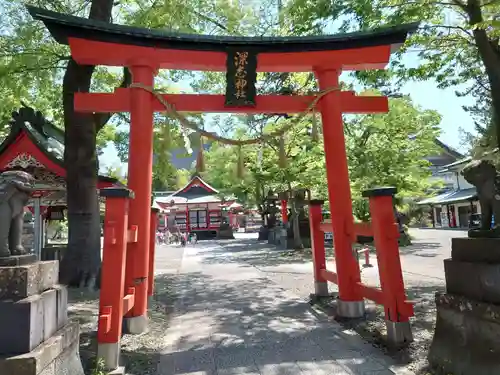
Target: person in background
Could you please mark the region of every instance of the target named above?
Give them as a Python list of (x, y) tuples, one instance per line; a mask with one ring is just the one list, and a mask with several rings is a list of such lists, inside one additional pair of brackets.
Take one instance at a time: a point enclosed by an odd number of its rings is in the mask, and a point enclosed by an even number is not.
[(178, 225), (177, 224), (175, 220), (175, 214), (173, 215), (168, 215), (167, 218), (167, 229), (170, 233), (171, 236), (175, 236), (179, 242), (182, 242), (182, 235)]

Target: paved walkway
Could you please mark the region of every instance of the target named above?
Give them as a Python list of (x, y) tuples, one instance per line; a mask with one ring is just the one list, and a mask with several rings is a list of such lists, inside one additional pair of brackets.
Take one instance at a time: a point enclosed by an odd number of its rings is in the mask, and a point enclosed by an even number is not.
[(389, 375), (395, 373), (389, 369), (392, 362), (369, 344), (365, 344), (359, 337), (346, 333), (340, 325), (315, 312), (305, 301), (274, 283), (260, 271), (237, 256), (238, 252), (249, 250), (236, 241), (221, 246), (215, 241), (207, 241), (184, 249), (176, 284), (172, 286), (180, 295), (175, 305), (169, 328), (165, 333), (165, 349), (162, 353), (158, 369), (158, 375), (234, 375), (238, 374), (259, 375)]

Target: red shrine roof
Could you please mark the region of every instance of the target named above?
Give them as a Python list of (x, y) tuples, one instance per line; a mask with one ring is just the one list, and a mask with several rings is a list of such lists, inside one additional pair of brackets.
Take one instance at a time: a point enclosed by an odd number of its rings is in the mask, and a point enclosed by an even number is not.
[(314, 66), (331, 66), (334, 62), (341, 63), (343, 69), (380, 69), (386, 65), (390, 56), (405, 40), (408, 34), (417, 30), (418, 23), (407, 24), (382, 28), (376, 30), (330, 35), (294, 37), (241, 37), (186, 34), (107, 23), (50, 11), (28, 5), (28, 10), (33, 18), (42, 21), (56, 40), (62, 44), (69, 44), (74, 58), (78, 63), (123, 66), (128, 64), (132, 56), (159, 63), (160, 68), (171, 69), (226, 71), (228, 50), (252, 51), (258, 54), (257, 70), (269, 72), (290, 72), (311, 71)]
[[(12, 169), (23, 169), (35, 176), (36, 186), (42, 190), (65, 190), (65, 184), (66, 170), (64, 166), (64, 131), (58, 128), (44, 118), (42, 114), (28, 107), (24, 107), (13, 113), (10, 125), (10, 133), (0, 145), (0, 171)], [(114, 178), (98, 175), (98, 189), (122, 184)]]
[(207, 183), (199, 176), (194, 176), (191, 181), (182, 188), (168, 196), (157, 198), (155, 202), (163, 208), (167, 208), (173, 204), (194, 204), (217, 203), (222, 202), (222, 199), (218, 197), (219, 192)]
[(171, 195), (174, 196), (188, 198), (193, 198), (202, 196), (213, 195), (219, 194), (219, 191), (214, 188), (207, 183), (199, 176), (194, 176), (185, 186)]

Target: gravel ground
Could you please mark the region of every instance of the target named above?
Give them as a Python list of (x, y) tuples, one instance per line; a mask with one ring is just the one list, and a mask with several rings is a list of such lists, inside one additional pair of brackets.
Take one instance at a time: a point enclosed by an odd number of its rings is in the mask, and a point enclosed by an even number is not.
[[(435, 320), (435, 312), (434, 295), (436, 291), (443, 291), (445, 286), (444, 278), (425, 276), (426, 259), (408, 257), (403, 262), (405, 285), (410, 299), (416, 300), (415, 315), (411, 321), (415, 341), (405, 350), (391, 351), (384, 344), (385, 325), (383, 311), (380, 307), (367, 301), (367, 319), (342, 323), (357, 332), (374, 345), (389, 353), (408, 369), (419, 374), (428, 374), (426, 357), (433, 335)], [(135, 336), (129, 335), (124, 336), (122, 342), (122, 352), (127, 365), (127, 374), (132, 375), (151, 375), (156, 372), (158, 353), (163, 347), (163, 334), (168, 325), (169, 315), (176, 298), (177, 271), (181, 265), (183, 248), (160, 247), (156, 255), (156, 271), (162, 277), (157, 277), (155, 294), (150, 304), (150, 329), (147, 333)], [(255, 239), (238, 239), (231, 241), (221, 241), (220, 245), (230, 244), (244, 247), (243, 251), (235, 251), (233, 256), (257, 268), (267, 276), (272, 282), (308, 301), (313, 289), (312, 266), (309, 248), (299, 252), (293, 251), (279, 251), (273, 246), (256, 242)], [(79, 320), (81, 324), (81, 356), (88, 375), (90, 373), (96, 353), (95, 335), (98, 307), (98, 292), (70, 290), (70, 316)], [(363, 282), (370, 285), (379, 285), (377, 267), (363, 269), (362, 274)], [(329, 268), (335, 269), (331, 250), (327, 254)], [(407, 254), (419, 249), (411, 246), (403, 249)], [(335, 309), (327, 305), (323, 309), (333, 315)], [(336, 293), (336, 286), (330, 283), (330, 291)], [(419, 269), (417, 262), (422, 264)]]
[[(341, 321), (345, 326), (354, 330), (368, 341), (393, 357), (405, 368), (418, 374), (429, 374), (430, 372), (427, 368), (427, 355), (433, 336), (436, 314), (434, 296), (437, 291), (445, 291), (445, 280), (408, 271), (404, 273), (405, 284), (409, 298), (416, 301), (415, 308), (415, 315), (411, 320), (414, 341), (407, 349), (395, 351), (388, 348), (384, 341), (386, 331), (383, 308), (366, 300), (367, 319), (352, 321)], [(243, 258), (243, 260), (264, 272), (270, 280), (293, 292), (308, 301), (313, 290), (312, 264), (309, 257), (310, 249), (305, 249), (301, 251), (279, 251), (273, 246), (265, 244), (255, 244), (255, 240), (252, 246), (249, 241), (244, 241), (244, 246), (248, 247), (248, 252), (235, 252), (234, 256)], [(378, 268), (376, 267), (362, 269), (362, 281), (368, 285), (379, 286)], [(322, 308), (333, 317), (336, 313), (333, 304), (328, 304)], [(327, 256), (329, 268), (334, 269), (334, 261), (331, 252)], [(336, 285), (329, 283), (330, 291), (334, 293), (338, 291)], [(410, 252), (418, 248), (409, 246), (403, 251)]]
[[(122, 358), (126, 365), (127, 375), (152, 375), (156, 373), (157, 365), (159, 358), (159, 351), (164, 348), (163, 337), (168, 326), (170, 314), (176, 299), (176, 292), (177, 272), (181, 264), (183, 249), (179, 247), (170, 247), (162, 246), (157, 249), (156, 262), (157, 275), (154, 294), (151, 298), (149, 305), (149, 331), (140, 335), (123, 335), (122, 340)], [(80, 321), (80, 354), (86, 375), (91, 375), (94, 368), (97, 351), (96, 336), (99, 292), (77, 289), (69, 289), (69, 317)]]

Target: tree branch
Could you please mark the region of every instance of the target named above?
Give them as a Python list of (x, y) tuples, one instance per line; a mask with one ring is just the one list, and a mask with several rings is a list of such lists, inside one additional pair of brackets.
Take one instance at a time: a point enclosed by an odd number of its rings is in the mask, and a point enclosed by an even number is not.
[(474, 38), (473, 37), (472, 33), (468, 30), (460, 26), (456, 25), (426, 25), (428, 26), (424, 26), (420, 29), (426, 30), (427, 29), (439, 29), (456, 30), (461, 31), (465, 33), (472, 38)]
[[(94, 116), (94, 121), (96, 129), (96, 132), (99, 132), (109, 120), (113, 114), (111, 113), (95, 113)], [(123, 71), (123, 78), (122, 82), (119, 87), (121, 88), (125, 88), (129, 86), (130, 85), (132, 81), (132, 77), (130, 72), (128, 68), (124, 66)]]
[(190, 11), (202, 19), (211, 23), (215, 26), (229, 33), (230, 32), (228, 28), (224, 25), (216, 20), (212, 18), (193, 9)]
[(8, 75), (12, 75), (23, 74), (27, 72), (37, 71), (43, 71), (59, 69), (66, 69), (66, 67), (57, 65), (50, 65), (52, 66), (38, 67), (25, 67), (19, 68), (15, 70), (6, 72), (5, 74), (1, 74), (0, 77)]
[(485, 3), (480, 6), (484, 7), (486, 6), (500, 4), (500, 0), (492, 0), (490, 1)]
[(125, 115), (126, 114), (120, 113), (115, 114), (122, 120), (127, 123), (130, 124), (130, 118)]
[[(412, 2), (406, 1), (406, 2), (398, 4), (381, 6), (380, 8), (391, 9), (395, 8), (399, 8), (403, 6), (422, 6), (421, 2), (417, 1)], [(458, 5), (456, 2), (458, 0), (450, 0), (453, 2), (442, 2), (440, 1), (432, 2), (432, 5), (439, 5), (443, 6), (452, 7)]]
[(451, 0), (453, 3), (464, 11), (467, 12), (467, 5), (460, 0)]

